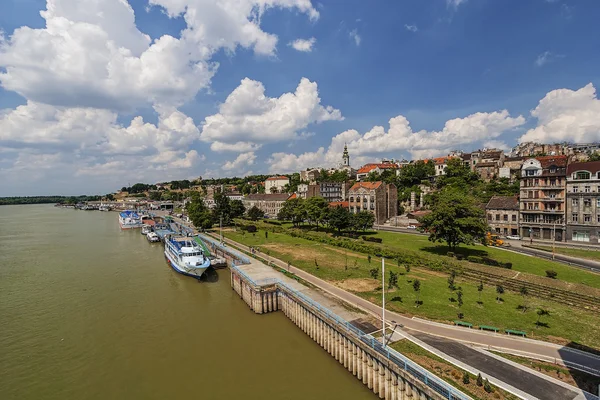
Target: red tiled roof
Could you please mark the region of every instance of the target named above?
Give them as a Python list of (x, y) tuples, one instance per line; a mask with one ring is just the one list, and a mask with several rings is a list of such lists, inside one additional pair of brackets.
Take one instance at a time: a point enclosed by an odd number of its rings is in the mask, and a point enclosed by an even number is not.
[(272, 176), (274, 177), (270, 177), (266, 179), (267, 181), (274, 180), (289, 180), (289, 178), (285, 176)]
[(383, 183), (382, 181), (378, 181), (374, 182), (358, 182), (353, 185), (350, 189), (350, 191), (357, 190), (360, 188), (364, 188), (370, 190), (379, 188)]
[(567, 171), (567, 175), (571, 175), (573, 172), (580, 171), (587, 171), (592, 174), (596, 174), (600, 169), (600, 161), (593, 161), (589, 162), (584, 162), (572, 163), (568, 165)]
[(566, 156), (542, 156), (538, 157), (534, 157), (540, 162), (542, 168), (547, 168), (553, 165), (557, 166), (558, 167), (566, 167), (567, 165), (568, 157)]
[(329, 204), (329, 207), (336, 207), (349, 208), (349, 202), (347, 201), (338, 201), (334, 202), (330, 202)]
[(398, 165), (391, 163), (368, 163), (370, 164), (366, 164), (359, 169), (357, 173), (361, 174), (364, 173), (368, 173), (377, 168), (382, 169), (398, 169), (399, 167)]
[(297, 194), (295, 193), (293, 193), (288, 199), (288, 200), (295, 199), (297, 198)]

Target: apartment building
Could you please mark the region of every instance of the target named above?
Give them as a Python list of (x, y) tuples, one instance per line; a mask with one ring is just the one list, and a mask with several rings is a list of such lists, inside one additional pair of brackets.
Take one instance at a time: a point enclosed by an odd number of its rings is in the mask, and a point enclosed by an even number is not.
[(274, 176), (266, 179), (264, 183), (265, 189), (265, 193), (269, 194), (276, 193), (281, 193), (284, 191), (284, 187), (290, 183), (289, 178), (285, 176)]
[(501, 235), (519, 235), (519, 200), (517, 196), (493, 196), (486, 205), (486, 210), (487, 222), (491, 231)]
[(593, 162), (571, 163), (567, 168), (566, 186), (567, 198), (566, 208), (567, 228), (567, 240), (582, 242), (599, 243), (600, 237), (600, 161)]
[(395, 185), (391, 184), (386, 184), (381, 181), (375, 182), (357, 182), (348, 190), (349, 206), (350, 212), (355, 213), (362, 211), (369, 211), (375, 215), (375, 224), (382, 224), (391, 218), (397, 216), (397, 189)]
[(524, 160), (521, 171), (520, 194), (520, 228), (522, 237), (536, 239), (550, 239), (554, 237), (558, 241), (564, 241), (566, 237), (566, 227), (565, 214), (566, 210), (565, 201), (566, 176), (567, 172), (567, 156), (544, 156)]
[(255, 206), (264, 212), (269, 218), (276, 218), (279, 212), (283, 206), (286, 200), (295, 195), (290, 195), (286, 193), (276, 193), (272, 194), (251, 194), (245, 197), (243, 201), (246, 211)]

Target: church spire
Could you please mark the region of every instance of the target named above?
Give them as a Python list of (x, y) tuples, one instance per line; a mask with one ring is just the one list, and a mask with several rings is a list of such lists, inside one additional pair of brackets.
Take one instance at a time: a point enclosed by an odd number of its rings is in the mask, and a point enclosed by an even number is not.
[(343, 158), (342, 156), (343, 162), (343, 166), (348, 166), (350, 165), (349, 160), (349, 152), (348, 154), (347, 144), (345, 143), (343, 154)]

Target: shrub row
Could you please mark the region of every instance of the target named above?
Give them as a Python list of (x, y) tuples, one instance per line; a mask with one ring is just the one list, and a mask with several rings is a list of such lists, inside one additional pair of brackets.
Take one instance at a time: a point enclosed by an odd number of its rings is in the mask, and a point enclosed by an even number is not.
[(512, 263), (510, 262), (503, 263), (496, 260), (492, 258), (488, 257), (471, 256), (467, 256), (467, 261), (475, 263), (487, 265), (492, 266), (500, 267), (508, 269), (512, 269)]
[(373, 237), (363, 236), (362, 235), (362, 240), (372, 242), (378, 243), (382, 243), (382, 238)]
[(282, 224), (282, 222), (274, 220), (270, 220), (266, 219), (267, 220), (263, 220), (263, 222), (273, 225), (281, 226)]

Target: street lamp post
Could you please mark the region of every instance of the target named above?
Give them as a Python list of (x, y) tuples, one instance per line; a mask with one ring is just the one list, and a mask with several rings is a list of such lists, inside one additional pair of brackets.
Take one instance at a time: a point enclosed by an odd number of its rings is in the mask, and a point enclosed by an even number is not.
[(221, 245), (223, 244), (223, 240), (222, 227), (222, 212), (220, 215), (220, 241)]
[(386, 339), (385, 312), (385, 260), (382, 256), (382, 326), (383, 338), (383, 342), (384, 348), (386, 345)]

